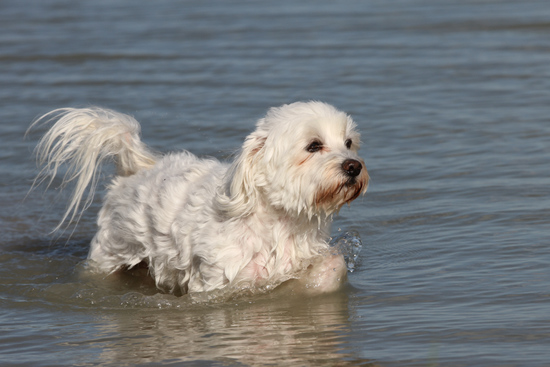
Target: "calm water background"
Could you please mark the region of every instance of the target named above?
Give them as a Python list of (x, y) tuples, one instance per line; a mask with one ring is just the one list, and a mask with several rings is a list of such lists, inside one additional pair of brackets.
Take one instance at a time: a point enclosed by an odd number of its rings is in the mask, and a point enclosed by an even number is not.
[[(58, 365), (272, 365), (489, 366), (550, 366), (550, 4), (546, 1), (466, 1), (458, 0), (225, 2), (131, 1), (3, 0), (0, 9), (0, 365), (39, 366)], [(360, 259), (345, 291), (321, 298), (279, 297), (275, 294), (214, 303), (161, 294), (127, 281), (109, 282), (80, 275), (100, 200), (87, 212), (69, 240), (48, 235), (62, 215), (66, 197), (55, 190), (37, 191), (24, 200), (36, 171), (31, 155), (41, 130), (23, 140), (24, 131), (34, 118), (57, 107), (101, 105), (134, 115), (142, 124), (144, 142), (161, 151), (188, 149), (200, 155), (228, 158), (268, 108), (297, 100), (324, 100), (353, 115), (363, 134), (362, 150), (372, 179), (368, 194), (340, 212), (333, 234), (356, 230), (364, 243)]]

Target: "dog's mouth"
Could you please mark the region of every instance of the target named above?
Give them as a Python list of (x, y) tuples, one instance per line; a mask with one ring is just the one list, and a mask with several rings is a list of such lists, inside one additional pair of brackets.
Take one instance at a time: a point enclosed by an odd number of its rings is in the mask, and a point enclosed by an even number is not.
[(324, 187), (316, 196), (315, 201), (316, 206), (330, 212), (337, 210), (346, 203), (350, 203), (363, 193), (364, 193), (368, 184), (368, 174), (365, 172), (358, 176), (350, 177), (331, 186)]
[(364, 188), (366, 184), (362, 181), (358, 181), (355, 177), (348, 179), (348, 181), (342, 186), (347, 188), (348, 189), (346, 195), (344, 199), (345, 203), (350, 203), (357, 198), (360, 194), (364, 192)]
[(348, 179), (344, 184), (344, 186), (348, 187), (349, 188), (356, 185), (357, 183), (357, 181), (355, 177), (352, 177)]

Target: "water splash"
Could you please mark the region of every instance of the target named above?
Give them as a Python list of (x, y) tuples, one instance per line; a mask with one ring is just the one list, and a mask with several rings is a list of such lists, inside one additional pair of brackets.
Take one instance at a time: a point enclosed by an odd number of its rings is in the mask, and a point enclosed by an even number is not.
[(347, 231), (331, 239), (330, 244), (334, 250), (338, 253), (343, 255), (345, 259), (347, 268), (350, 273), (354, 271), (359, 260), (359, 254), (363, 246), (358, 231), (351, 231)]

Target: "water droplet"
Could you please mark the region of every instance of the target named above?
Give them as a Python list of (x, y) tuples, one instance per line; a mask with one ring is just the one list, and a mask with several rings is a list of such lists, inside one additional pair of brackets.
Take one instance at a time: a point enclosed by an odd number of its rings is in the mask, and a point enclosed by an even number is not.
[(354, 231), (347, 231), (333, 238), (330, 242), (331, 246), (336, 250), (336, 253), (342, 254), (346, 262), (346, 265), (349, 272), (353, 272), (355, 268), (358, 261), (359, 254), (362, 248), (362, 242), (358, 232)]

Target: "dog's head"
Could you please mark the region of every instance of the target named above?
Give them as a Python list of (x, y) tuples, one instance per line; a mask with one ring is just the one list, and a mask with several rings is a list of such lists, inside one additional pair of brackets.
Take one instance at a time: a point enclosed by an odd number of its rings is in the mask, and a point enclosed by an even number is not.
[(224, 207), (233, 215), (248, 215), (261, 206), (284, 210), (293, 217), (304, 214), (310, 217), (323, 213), (329, 216), (343, 205), (352, 201), (367, 190), (369, 177), (363, 161), (357, 154), (360, 143), (360, 136), (353, 121), (349, 116), (329, 105), (319, 102), (298, 102), (269, 110), (266, 116), (258, 121), (256, 130), (247, 137), (240, 154), (229, 170), (225, 190), (226, 200)]

